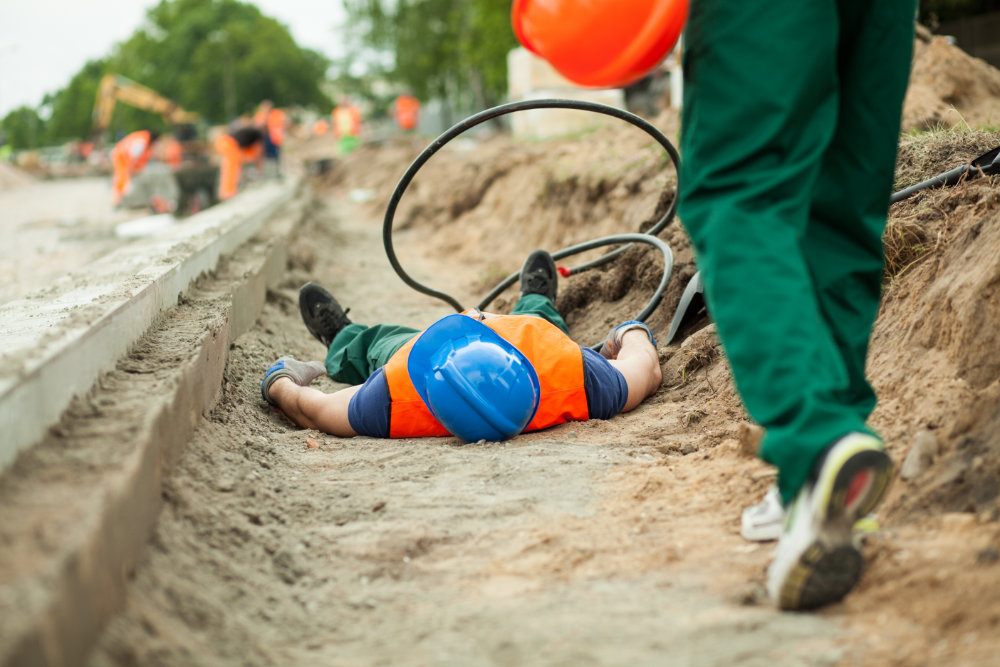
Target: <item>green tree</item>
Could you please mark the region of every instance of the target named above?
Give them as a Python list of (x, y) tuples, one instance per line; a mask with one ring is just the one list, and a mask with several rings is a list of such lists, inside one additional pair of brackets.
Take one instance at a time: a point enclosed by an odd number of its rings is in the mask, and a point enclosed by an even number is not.
[(84, 138), (89, 136), (92, 130), (92, 117), (99, 81), (105, 70), (105, 61), (89, 61), (71, 80), (67, 86), (51, 96), (47, 96), (43, 105), (50, 104), (51, 112), (45, 134), (45, 142), (51, 144), (59, 143), (76, 138)]
[(510, 23), (510, 0), (469, 0), (459, 3), (448, 0), (343, 0), (351, 30), (358, 35), (362, 46), (375, 53), (389, 53), (388, 59), (368, 58), (369, 69), (422, 98), (441, 98), (457, 109), (482, 108), (496, 104), (505, 97), (507, 82), (507, 53), (517, 45)]
[(185, 108), (198, 112), (215, 122), (222, 122), (251, 109), (263, 99), (270, 99), (278, 106), (301, 105), (328, 109), (332, 103), (321, 88), (329, 62), (317, 52), (297, 46), (285, 25), (261, 13), (256, 6), (233, 0), (164, 0), (147, 14), (151, 26), (138, 32), (120, 47), (110, 63), (115, 70), (176, 100)]
[(3, 131), (6, 143), (16, 150), (37, 148), (40, 144), (44, 131), (44, 123), (35, 109), (26, 106), (22, 106), (8, 113), (0, 123), (0, 127)]
[[(87, 63), (66, 86), (51, 97), (52, 116), (45, 137), (52, 142), (88, 137), (92, 131), (92, 114), (99, 82), (104, 73), (120, 74), (177, 102), (182, 108), (199, 113), (210, 123), (225, 123), (237, 114), (251, 111), (262, 99), (270, 99), (278, 106), (311, 106), (327, 112), (333, 103), (322, 90), (329, 62), (317, 52), (299, 47), (283, 24), (262, 14), (256, 6), (236, 0), (163, 0), (147, 13), (146, 23), (125, 41), (117, 45), (108, 57)], [(109, 130), (113, 138), (141, 128), (167, 129), (159, 115), (118, 103)]]

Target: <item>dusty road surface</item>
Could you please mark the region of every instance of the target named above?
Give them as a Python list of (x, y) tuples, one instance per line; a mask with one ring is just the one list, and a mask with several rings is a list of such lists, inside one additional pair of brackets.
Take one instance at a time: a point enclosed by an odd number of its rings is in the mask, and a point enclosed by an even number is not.
[[(404, 143), (359, 150), (325, 181), (314, 181), (315, 196), (293, 248), (286, 281), (273, 291), (257, 327), (236, 341), (230, 353), (221, 400), (199, 429), (163, 492), (166, 502), (145, 564), (135, 576), (125, 608), (103, 636), (90, 664), (346, 664), (461, 665), (580, 664), (985, 664), (1000, 650), (997, 549), (1000, 545), (995, 355), (989, 351), (999, 310), (992, 292), (983, 314), (983, 286), (998, 280), (1000, 237), (995, 178), (929, 193), (894, 208), (887, 243), (893, 268), (873, 343), (871, 370), (882, 401), (873, 419), (898, 462), (904, 461), (920, 431), (935, 437), (940, 453), (914, 477), (897, 481), (879, 516), (883, 529), (865, 543), (871, 567), (860, 585), (844, 602), (813, 614), (778, 614), (761, 590), (773, 545), (745, 543), (738, 534), (740, 510), (762, 497), (774, 473), (752, 456), (753, 440), (711, 323), (702, 313), (673, 344), (659, 346), (664, 387), (635, 411), (608, 421), (570, 424), (503, 443), (463, 445), (448, 438), (405, 440), (341, 439), (294, 427), (259, 399), (263, 370), (280, 354), (319, 359), (324, 351), (301, 324), (295, 299), (301, 283), (318, 279), (340, 297), (356, 321), (424, 325), (450, 310), (408, 288), (391, 272), (381, 245), (381, 212), (396, 180), (421, 146)], [(472, 305), (535, 246), (556, 249), (615, 231), (642, 229), (672, 197), (674, 177), (641, 135), (609, 131), (586, 142), (519, 146), (503, 138), (457, 147), (418, 177), (400, 209), (393, 239), (402, 264), (417, 279)], [(642, 307), (659, 278), (662, 262), (655, 251), (633, 251), (613, 266), (561, 281), (558, 302), (577, 340), (591, 342)], [(912, 180), (999, 141), (997, 133), (943, 134), (904, 141), (899, 178)], [(694, 264), (684, 233), (675, 222), (662, 235), (675, 251), (675, 281), (649, 323), (664, 332)], [(356, 189), (377, 193), (369, 205), (349, 203)], [(513, 302), (513, 289), (494, 304), (501, 311)]]
[[(739, 537), (739, 511), (761, 499), (774, 473), (754, 457), (753, 427), (741, 406), (710, 319), (701, 311), (674, 342), (658, 346), (664, 385), (636, 411), (610, 420), (569, 424), (500, 444), (462, 444), (451, 438), (404, 440), (343, 439), (296, 428), (259, 398), (263, 370), (281, 354), (318, 359), (324, 352), (300, 322), (295, 296), (302, 283), (318, 279), (342, 299), (356, 321), (425, 325), (450, 309), (408, 288), (391, 272), (380, 242), (381, 216), (393, 185), (424, 143), (401, 141), (359, 149), (301, 194), (306, 215), (293, 244), (285, 280), (270, 292), (261, 319), (230, 348), (221, 392), (163, 486), (164, 505), (141, 567), (131, 574), (125, 608), (108, 625), (89, 658), (90, 665), (827, 665), (995, 665), (1000, 648), (1000, 227), (1000, 177), (981, 178), (914, 197), (891, 208), (883, 305), (873, 335), (868, 371), (881, 400), (872, 420), (903, 470), (877, 514), (881, 529), (863, 544), (870, 565), (860, 584), (843, 602), (811, 614), (778, 613), (761, 590), (774, 544), (750, 544)], [(537, 246), (552, 250), (604, 235), (646, 229), (674, 197), (674, 172), (647, 138), (630, 128), (613, 128), (561, 142), (522, 145), (502, 136), (449, 146), (415, 180), (398, 213), (394, 237), (402, 263), (415, 278), (472, 305)], [(177, 323), (203, 332), (238, 261), (193, 285), (181, 303), (66, 416), (55, 435), (14, 470), (54, 461), (52, 475), (88, 475), (95, 459), (59, 434), (126, 433), (142, 413), (146, 395), (116, 396), (116, 385), (158, 390), (156, 371), (188, 358), (186, 338), (170, 334)], [(590, 344), (642, 308), (660, 278), (663, 262), (655, 251), (634, 249), (611, 266), (562, 280), (557, 303), (577, 340)], [(960, 89), (986, 114), (1000, 98), (995, 69), (977, 77), (979, 88), (955, 78), (971, 70), (967, 58), (938, 37), (918, 49), (906, 129), (933, 127)], [(1000, 144), (997, 129), (912, 133), (902, 138), (896, 185), (899, 189), (960, 164)], [(675, 252), (674, 276), (661, 304), (647, 320), (656, 332), (665, 332), (694, 263), (688, 240), (676, 220), (660, 234)], [(23, 555), (60, 543), (59, 512), (29, 544), (1, 544), (5, 554)], [(96, 437), (86, 445), (116, 451), (125, 441)], [(31, 568), (30, 558), (9, 558), (2, 572)], [(655, 123), (673, 137), (677, 119), (666, 115)], [(502, 312), (514, 303), (513, 289), (492, 306)], [(19, 481), (6, 477), (0, 491), (14, 493)]]
[[(332, 193), (324, 197), (302, 236), (298, 255), (313, 269), (294, 272), (273, 295), (258, 328), (239, 339), (231, 353), (223, 398), (198, 432), (165, 490), (167, 503), (145, 564), (130, 590), (127, 609), (109, 628), (91, 664), (410, 664), (515, 665), (526, 664), (833, 664), (843, 656), (837, 624), (820, 616), (779, 614), (752, 603), (765, 549), (745, 545), (735, 533), (735, 511), (709, 516), (697, 504), (715, 507), (727, 492), (718, 479), (753, 485), (735, 451), (708, 465), (678, 466), (670, 493), (642, 472), (648, 466), (674, 468), (651, 441), (635, 443), (633, 424), (670, 418), (659, 408), (642, 409), (609, 421), (569, 425), (502, 444), (463, 444), (446, 438), (408, 440), (342, 439), (296, 428), (259, 400), (260, 372), (280, 353), (316, 359), (324, 350), (303, 328), (293, 298), (305, 276), (322, 281), (349, 306), (356, 321), (426, 323), (449, 310), (403, 286), (383, 258), (379, 223)], [(460, 287), (476, 277), (425, 259), (406, 268)]]
[(114, 233), (116, 224), (150, 214), (144, 211), (112, 209), (110, 198), (110, 178), (94, 177), (48, 181), (31, 181), (25, 174), (15, 181), (12, 174), (14, 167), (2, 165), (6, 170), (6, 179), (0, 178), (0, 234), (6, 241), (0, 245), (0, 303), (20, 298), (43, 288), (57, 278), (73, 270), (79, 270), (97, 258), (128, 242)]

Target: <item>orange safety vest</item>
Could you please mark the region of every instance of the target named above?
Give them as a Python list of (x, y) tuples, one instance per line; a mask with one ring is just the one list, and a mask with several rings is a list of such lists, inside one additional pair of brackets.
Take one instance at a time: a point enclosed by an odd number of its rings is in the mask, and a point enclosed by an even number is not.
[(113, 150), (132, 173), (137, 173), (145, 167), (152, 154), (152, 147), (150, 141), (151, 133), (146, 130), (140, 130), (129, 134), (118, 142)]
[(272, 109), (267, 119), (267, 129), (272, 143), (276, 146), (282, 146), (284, 139), (285, 116), (284, 112), (279, 109)]
[(171, 169), (175, 171), (180, 168), (183, 161), (183, 148), (181, 143), (175, 139), (171, 139), (166, 142), (164, 150), (165, 156), (165, 161), (170, 165)]
[[(590, 419), (584, 382), (583, 353), (580, 346), (562, 332), (558, 327), (539, 317), (528, 315), (487, 315), (482, 322), (521, 351), (534, 367), (540, 383), (540, 399), (538, 410), (524, 431), (534, 431), (570, 421), (581, 421)], [(418, 394), (407, 370), (409, 353), (417, 338), (416, 336), (394, 354), (384, 366), (390, 397), (389, 436), (395, 438), (450, 435), (448, 431), (435, 419)]]
[(335, 136), (339, 138), (346, 136), (350, 136), (354, 137), (359, 134), (361, 125), (361, 116), (360, 109), (353, 105), (340, 105), (333, 110), (332, 114), (333, 128)]
[(281, 109), (273, 108), (267, 111), (260, 109), (255, 113), (253, 120), (254, 125), (267, 131), (270, 142), (276, 146), (282, 146), (284, 139), (284, 128), (286, 120), (285, 114)]
[(415, 128), (417, 124), (420, 103), (415, 97), (407, 95), (401, 95), (395, 99), (395, 118), (400, 128), (404, 130), (410, 130)]

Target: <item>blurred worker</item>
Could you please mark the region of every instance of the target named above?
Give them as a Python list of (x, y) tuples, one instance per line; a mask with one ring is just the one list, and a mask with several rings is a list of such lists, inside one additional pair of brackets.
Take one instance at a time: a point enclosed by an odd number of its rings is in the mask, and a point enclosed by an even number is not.
[[(599, 354), (572, 341), (554, 304), (558, 274), (550, 254), (537, 250), (528, 257), (521, 271), (521, 297), (510, 315), (496, 315), (473, 310), (444, 317), (423, 332), (407, 327), (388, 325), (367, 326), (353, 323), (332, 295), (312, 282), (300, 290), (300, 307), (307, 329), (328, 348), (325, 364), (282, 358), (268, 369), (261, 386), (262, 398), (281, 409), (295, 424), (340, 436), (409, 437), (455, 435), (466, 441), (503, 440), (524, 431), (538, 430), (569, 421), (604, 419), (632, 409), (660, 387), (661, 371), (651, 331), (641, 322), (626, 322), (613, 329)], [(306, 386), (326, 371), (334, 380), (356, 385), (329, 395)]]
[(176, 171), (181, 167), (183, 160), (183, 147), (180, 141), (171, 136), (161, 140), (164, 161), (170, 166), (171, 170)]
[(418, 126), (420, 103), (417, 98), (407, 93), (403, 93), (396, 98), (393, 104), (393, 114), (396, 122), (400, 129), (406, 132), (414, 130)]
[(329, 124), (326, 120), (320, 119), (313, 124), (312, 132), (314, 136), (325, 136), (329, 132), (330, 128)]
[(262, 130), (265, 138), (263, 156), (269, 170), (280, 176), (280, 151), (283, 143), (286, 123), (286, 114), (280, 109), (275, 108), (270, 100), (263, 100), (259, 106), (252, 123)]
[(340, 155), (345, 155), (351, 152), (358, 146), (362, 120), (361, 111), (349, 98), (345, 97), (332, 113), (332, 127), (334, 135), (338, 142), (338, 151)]
[(264, 132), (260, 128), (253, 126), (246, 126), (220, 135), (215, 142), (215, 147), (221, 158), (218, 195), (221, 200), (229, 199), (237, 193), (242, 170), (242, 166), (245, 161), (256, 161), (260, 159), (263, 153), (265, 138)]
[[(747, 412), (767, 430), (759, 455), (778, 467), (778, 488), (788, 516), (767, 576), (769, 593), (783, 609), (809, 609), (839, 600), (859, 582), (864, 560), (852, 541), (852, 525), (882, 501), (894, 470), (883, 443), (866, 424), (877, 399), (865, 376), (866, 352), (880, 300), (883, 264), (882, 238), (892, 185), (901, 114), (913, 47), (915, 0), (826, 0), (796, 3), (692, 1), (685, 39), (679, 214), (692, 239), (709, 306)], [(642, 65), (664, 54), (643, 49), (665, 33), (654, 22), (686, 13), (686, 0), (554, 0), (514, 0), (514, 23), (519, 39), (597, 73), (607, 64)], [(557, 18), (577, 15), (583, 10), (602, 14), (571, 36)], [(630, 82), (602, 80), (590, 84), (621, 85)]]
[(132, 178), (143, 170), (151, 158), (154, 146), (159, 137), (159, 133), (154, 130), (140, 130), (131, 133), (119, 141), (111, 151), (111, 159), (113, 167), (112, 188), (112, 202), (114, 206), (119, 206), (124, 195), (131, 190)]

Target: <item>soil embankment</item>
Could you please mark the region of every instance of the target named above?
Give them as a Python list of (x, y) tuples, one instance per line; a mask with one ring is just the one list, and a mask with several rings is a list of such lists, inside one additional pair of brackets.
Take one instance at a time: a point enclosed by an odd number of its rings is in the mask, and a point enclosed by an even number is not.
[[(407, 288), (388, 266), (381, 245), (381, 215), (393, 186), (424, 143), (402, 141), (359, 149), (313, 186), (314, 200), (289, 259), (287, 280), (270, 293), (259, 325), (233, 343), (218, 404), (204, 419), (164, 488), (165, 505), (143, 567), (134, 576), (124, 610), (105, 631), (90, 664), (464, 664), (988, 664), (1000, 651), (1000, 477), (1000, 345), (1000, 178), (981, 178), (895, 204), (886, 239), (889, 258), (884, 303), (874, 333), (869, 368), (881, 402), (872, 420), (900, 464), (925, 447), (924, 463), (897, 481), (878, 515), (883, 528), (865, 542), (871, 565), (860, 586), (842, 603), (812, 614), (778, 614), (764, 598), (761, 583), (773, 546), (745, 543), (739, 536), (739, 512), (762, 496), (774, 473), (752, 456), (753, 437), (710, 321), (704, 312), (687, 325), (676, 342), (659, 347), (664, 386), (634, 412), (610, 420), (572, 424), (498, 444), (463, 445), (451, 438), (408, 440), (342, 439), (296, 428), (260, 401), (259, 384), (264, 369), (281, 354), (317, 359), (324, 350), (301, 325), (295, 301), (300, 284), (317, 279), (342, 299), (356, 321), (425, 325), (450, 309)], [(437, 155), (418, 176), (400, 205), (393, 238), (402, 264), (416, 279), (472, 305), (537, 246), (554, 250), (603, 235), (643, 230), (673, 196), (676, 177), (650, 139), (634, 128), (622, 126), (571, 140), (525, 145), (503, 137), (457, 142)], [(563, 280), (557, 302), (577, 339), (590, 344), (641, 309), (659, 280), (662, 263), (656, 252), (638, 247), (612, 265)], [(940, 109), (991, 109), (1000, 92), (939, 78), (969, 71), (969, 59), (945, 43), (920, 41), (905, 124), (908, 130), (947, 120)], [(956, 166), (1000, 143), (996, 129), (909, 135), (902, 141), (897, 184), (899, 188)], [(674, 277), (662, 303), (647, 321), (665, 333), (684, 285), (695, 270), (689, 243), (676, 220), (660, 235), (674, 249)], [(350, 204), (352, 192), (372, 190), (376, 197), (368, 204)], [(666, 113), (655, 122), (672, 137), (677, 119)], [(91, 405), (114, 399), (108, 386), (96, 388)], [(513, 303), (512, 289), (491, 306), (502, 311)], [(952, 57), (959, 66), (934, 67)]]

